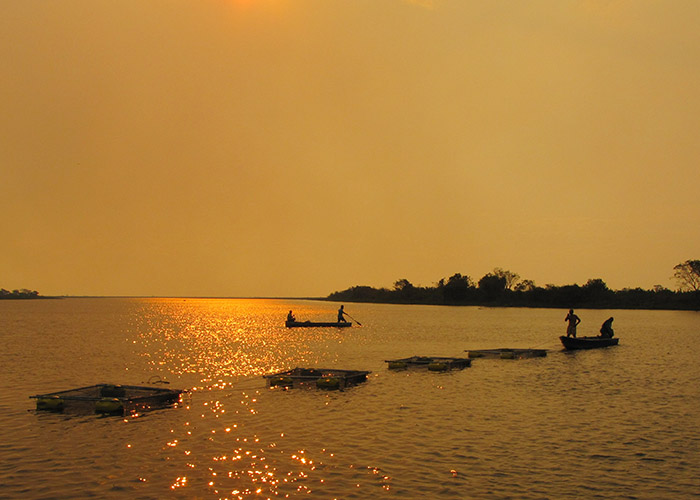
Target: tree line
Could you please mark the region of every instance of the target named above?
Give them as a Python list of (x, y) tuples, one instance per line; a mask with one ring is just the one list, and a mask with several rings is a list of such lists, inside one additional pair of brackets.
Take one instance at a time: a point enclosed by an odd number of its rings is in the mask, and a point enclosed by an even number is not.
[(331, 301), (444, 305), (477, 305), (511, 307), (599, 308), (622, 309), (659, 309), (700, 310), (700, 260), (689, 260), (675, 266), (673, 276), (677, 284), (677, 291), (657, 285), (649, 290), (638, 288), (625, 288), (621, 290), (611, 290), (601, 278), (589, 279), (583, 286), (578, 284), (559, 286), (549, 284), (542, 287), (536, 285), (532, 280), (520, 278), (518, 274), (497, 267), (476, 282), (469, 276), (457, 273), (428, 287), (416, 286), (406, 279), (401, 279), (395, 282), (392, 289), (366, 286), (355, 286), (342, 291), (333, 292), (326, 298)]
[(3, 288), (4, 289), (0, 289), (0, 299), (31, 299), (40, 298), (39, 293), (36, 291), (26, 289), (22, 289), (9, 291)]

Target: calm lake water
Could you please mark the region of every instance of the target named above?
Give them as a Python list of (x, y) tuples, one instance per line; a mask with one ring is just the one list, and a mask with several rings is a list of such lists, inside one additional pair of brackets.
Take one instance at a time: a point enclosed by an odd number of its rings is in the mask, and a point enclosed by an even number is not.
[[(119, 498), (142, 499), (170, 498), (457, 499), (551, 499), (600, 498), (663, 499), (700, 498), (700, 312), (576, 310), (582, 321), (578, 335), (595, 334), (606, 317), (614, 316), (619, 347), (563, 353), (557, 337), (565, 331), (564, 310), (346, 304), (346, 311), (363, 324), (347, 329), (284, 329), (286, 311), (293, 309), (298, 319), (333, 320), (338, 304), (314, 301), (186, 299), (64, 299), (28, 301), (0, 301), (0, 336), (4, 350), (0, 367), (0, 498), (44, 499)], [(101, 383), (140, 384), (158, 375), (172, 386), (190, 390), (180, 406), (124, 418), (36, 412), (31, 395)], [(549, 349), (547, 357), (521, 360), (475, 359), (470, 368), (444, 373), (416, 370), (388, 371), (385, 359), (422, 355), (463, 357), (470, 348), (533, 347)], [(343, 391), (267, 389), (262, 375), (296, 366), (372, 370), (368, 382)]]

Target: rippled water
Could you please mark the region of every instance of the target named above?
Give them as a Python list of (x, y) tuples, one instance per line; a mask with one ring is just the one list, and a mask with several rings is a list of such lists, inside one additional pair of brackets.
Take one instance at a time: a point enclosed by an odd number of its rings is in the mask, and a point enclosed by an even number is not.
[[(301, 319), (333, 320), (337, 304), (312, 301), (156, 299), (67, 299), (38, 301), (0, 301), (0, 336), (4, 349), (0, 371), (0, 433), (0, 498), (442, 498), (447, 499), (700, 498), (700, 358), (696, 351), (700, 322), (699, 313), (663, 311), (576, 311), (582, 319), (579, 334), (595, 334), (603, 320), (613, 314), (619, 347), (571, 353), (561, 351), (557, 338), (564, 329), (564, 310), (464, 308), (348, 304), (346, 310), (363, 324), (349, 329), (285, 329), (282, 325), (289, 308)], [(156, 376), (189, 391), (180, 406), (125, 418), (35, 412), (30, 395), (100, 383), (140, 384)], [(414, 355), (463, 356), (465, 348), (534, 347), (551, 349), (545, 358), (520, 360), (478, 359), (466, 370), (443, 373), (387, 370), (384, 360)], [(268, 389), (261, 375), (296, 366), (372, 370), (368, 382), (342, 392)]]

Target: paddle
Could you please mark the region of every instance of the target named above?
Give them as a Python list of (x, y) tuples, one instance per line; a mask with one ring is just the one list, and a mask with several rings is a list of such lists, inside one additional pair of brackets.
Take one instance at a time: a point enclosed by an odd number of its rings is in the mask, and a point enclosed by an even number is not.
[(362, 326), (362, 324), (351, 316), (345, 312), (343, 313), (350, 318), (350, 319), (354, 321), (360, 326)]

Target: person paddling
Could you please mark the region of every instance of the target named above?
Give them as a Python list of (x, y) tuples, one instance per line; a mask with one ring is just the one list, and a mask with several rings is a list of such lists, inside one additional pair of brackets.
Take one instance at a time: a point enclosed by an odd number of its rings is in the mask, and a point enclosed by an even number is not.
[(567, 329), (566, 333), (568, 338), (570, 336), (576, 338), (576, 329), (577, 325), (581, 322), (580, 318), (574, 314), (574, 310), (570, 309), (568, 314), (565, 319), (568, 323)]
[(344, 310), (344, 305), (341, 305), (339, 309), (338, 310), (337, 322), (340, 323), (346, 323), (348, 322), (344, 317), (346, 314)]

